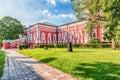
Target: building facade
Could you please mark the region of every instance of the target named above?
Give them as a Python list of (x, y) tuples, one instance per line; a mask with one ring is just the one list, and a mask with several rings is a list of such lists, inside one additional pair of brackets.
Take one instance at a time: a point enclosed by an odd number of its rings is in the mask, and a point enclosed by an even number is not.
[[(91, 34), (88, 34), (86, 28), (85, 29), (86, 23), (85, 19), (84, 21), (77, 21), (65, 24), (58, 26), (53, 25), (48, 23), (37, 23), (33, 25), (30, 26), (24, 30), (24, 34), (26, 35), (18, 39), (14, 40), (14, 44), (18, 45), (21, 44), (29, 44), (30, 47), (34, 47), (37, 44), (52, 44), (57, 43), (59, 44), (71, 42), (74, 44), (87, 44), (89, 39), (93, 38), (97, 38), (101, 41), (103, 41), (103, 28), (101, 27), (93, 27), (93, 28), (90, 33)], [(28, 37), (25, 37), (26, 36)]]

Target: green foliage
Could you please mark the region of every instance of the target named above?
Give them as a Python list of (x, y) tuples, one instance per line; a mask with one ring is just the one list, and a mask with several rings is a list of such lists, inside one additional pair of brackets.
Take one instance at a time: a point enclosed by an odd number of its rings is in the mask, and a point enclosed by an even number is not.
[(2, 41), (0, 39), (0, 49), (2, 46)]
[(100, 40), (96, 38), (93, 38), (88, 41), (89, 44), (100, 43)]
[(5, 52), (4, 52), (0, 50), (0, 78), (2, 74), (5, 61)]
[(18, 49), (20, 50), (24, 49), (28, 49), (30, 47), (26, 44), (21, 44), (23, 45), (18, 45)]
[(23, 33), (23, 31), (25, 27), (16, 19), (8, 16), (1, 18), (0, 21), (0, 40), (7, 39), (13, 40), (18, 38), (19, 36), (18, 35), (22, 33)]
[(109, 43), (94, 43), (90, 44), (91, 43), (87, 44), (74, 44), (73, 47), (76, 48), (110, 48), (111, 46), (111, 44)]
[[(100, 43), (98, 39), (95, 39), (95, 41), (88, 44), (72, 44), (73, 48), (110, 48), (111, 46), (111, 44), (109, 43)], [(68, 46), (68, 44), (56, 44), (56, 47), (55, 46), (54, 44), (40, 44), (39, 46), (37, 45), (36, 44), (35, 48), (45, 48), (43, 49), (47, 48), (67, 48)]]
[(70, 74), (75, 77), (81, 80), (120, 80), (120, 74), (119, 76), (120, 66), (120, 50), (118, 50), (114, 51), (109, 48), (110, 49), (103, 49), (99, 48), (95, 49), (89, 49), (81, 48), (83, 49), (74, 48), (74, 51), (72, 52), (67, 52), (66, 48), (61, 48), (63, 49), (57, 48), (56, 52), (55, 53), (54, 49), (50, 48), (49, 50), (39, 49), (34, 49), (20, 50), (19, 52), (28, 56), (32, 57), (49, 65), (65, 72)]
[(38, 46), (39, 45), (35, 45), (35, 48), (45, 48), (43, 47), (52, 48), (67, 48), (67, 44), (41, 44)]
[(43, 47), (45, 48), (43, 49), (48, 50), (48, 47), (46, 46)]
[(120, 26), (118, 26), (116, 30), (116, 35), (115, 39), (116, 47), (119, 48), (120, 48)]
[(88, 20), (87, 25), (87, 29), (89, 33), (91, 29), (91, 28), (95, 26), (95, 25), (99, 27), (100, 26), (104, 27), (105, 31), (104, 32), (104, 39), (110, 40), (111, 42), (112, 38), (115, 38), (116, 36), (116, 29), (119, 25), (120, 27), (120, 9), (119, 11), (120, 7), (120, 0), (71, 0), (73, 3), (73, 7), (76, 13), (76, 15), (79, 21), (80, 20), (81, 20), (83, 16), (82, 14), (86, 15), (86, 20)]

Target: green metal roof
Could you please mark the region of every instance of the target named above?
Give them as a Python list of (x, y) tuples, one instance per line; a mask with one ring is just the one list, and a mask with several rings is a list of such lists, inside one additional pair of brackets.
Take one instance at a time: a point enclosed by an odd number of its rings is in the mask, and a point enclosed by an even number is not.
[(3, 42), (14, 42), (14, 40), (3, 40)]
[(48, 22), (43, 22), (43, 24), (45, 24), (53, 26), (59, 26)]

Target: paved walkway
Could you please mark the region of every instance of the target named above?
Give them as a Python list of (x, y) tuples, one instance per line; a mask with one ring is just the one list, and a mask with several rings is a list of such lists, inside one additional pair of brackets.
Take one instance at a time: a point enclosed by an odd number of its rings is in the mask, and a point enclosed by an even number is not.
[(2, 78), (1, 76), (1, 80), (78, 80), (69, 75), (60, 71), (45, 64), (37, 61), (34, 59), (28, 57), (21, 54), (20, 54), (13, 49), (7, 49), (9, 50), (4, 50), (6, 53), (6, 60), (4, 68)]

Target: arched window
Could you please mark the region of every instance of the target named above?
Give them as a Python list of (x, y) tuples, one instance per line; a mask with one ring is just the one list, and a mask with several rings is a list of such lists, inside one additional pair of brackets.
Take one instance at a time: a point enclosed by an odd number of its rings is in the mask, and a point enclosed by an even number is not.
[(58, 42), (61, 42), (62, 38), (61, 33), (59, 33), (58, 36)]
[(97, 29), (95, 28), (93, 28), (92, 34), (92, 38), (97, 38)]
[(66, 43), (68, 39), (68, 37), (67, 32), (64, 32), (64, 42)]
[(45, 43), (46, 42), (45, 39), (45, 33), (43, 31), (41, 38), (42, 42), (41, 40), (41, 43)]
[(71, 33), (70, 34), (70, 41), (74, 41), (74, 32), (73, 32)]
[(51, 33), (48, 33), (48, 43), (51, 43)]
[(36, 33), (34, 33), (34, 42), (36, 39)]
[(80, 31), (82, 30), (78, 31), (78, 43), (82, 43), (82, 31)]
[(31, 42), (32, 40), (32, 32), (30, 36)]
[(55, 33), (53, 36), (53, 41), (56, 42), (57, 38), (55, 37), (57, 37)]

